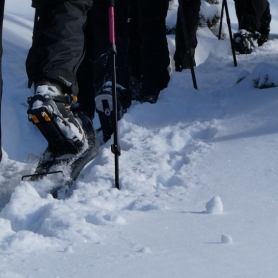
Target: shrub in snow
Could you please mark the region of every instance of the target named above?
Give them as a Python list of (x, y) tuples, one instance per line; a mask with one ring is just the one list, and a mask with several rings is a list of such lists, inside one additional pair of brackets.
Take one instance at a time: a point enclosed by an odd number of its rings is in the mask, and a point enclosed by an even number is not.
[(223, 213), (223, 205), (220, 197), (218, 196), (214, 196), (216, 197), (213, 197), (210, 201), (206, 203), (206, 213), (213, 214), (219, 214)]
[(231, 236), (229, 235), (223, 235), (225, 234), (221, 235), (221, 242), (224, 243), (229, 244), (233, 243), (233, 240)]
[(277, 86), (278, 85), (273, 82), (268, 74), (265, 75), (259, 78), (255, 79), (254, 80), (254, 86), (255, 88), (264, 89), (268, 88), (277, 87)]
[(278, 68), (272, 65), (267, 63), (261, 62), (260, 64), (259, 62), (250, 74), (248, 71), (245, 71), (241, 72), (239, 77), (237, 83), (239, 83), (243, 81), (247, 83), (252, 83), (253, 87), (261, 89), (271, 88), (274, 87), (278, 87)]

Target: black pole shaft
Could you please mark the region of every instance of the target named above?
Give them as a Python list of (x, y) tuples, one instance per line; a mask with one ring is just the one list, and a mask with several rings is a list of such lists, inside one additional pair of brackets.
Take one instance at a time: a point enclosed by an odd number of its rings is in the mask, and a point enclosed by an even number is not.
[(223, 21), (224, 10), (225, 10), (227, 23), (229, 32), (230, 39), (232, 52), (234, 63), (235, 68), (237, 65), (237, 63), (235, 51), (233, 38), (231, 29), (231, 25), (228, 8), (227, 1), (228, 0), (222, 0), (222, 6), (221, 11), (220, 24), (219, 29), (218, 40), (222, 39), (221, 38), (222, 25)]
[(178, 8), (181, 20), (183, 32), (185, 45), (186, 47), (186, 51), (187, 55), (188, 55), (191, 72), (193, 84), (194, 88), (197, 89), (197, 83), (195, 74), (193, 61), (192, 54), (190, 50), (189, 42), (188, 37), (187, 27), (184, 13), (184, 9), (182, 1), (184, 0), (179, 0), (179, 8)]
[(222, 39), (221, 38), (222, 26), (223, 21), (224, 9), (224, 0), (222, 2), (221, 13), (220, 22), (219, 31), (218, 40)]
[(117, 107), (117, 101), (116, 82), (116, 65), (115, 58), (116, 54), (112, 54), (113, 75), (112, 83), (113, 93), (113, 121), (114, 139), (114, 143), (111, 147), (113, 154), (114, 152), (115, 162), (115, 187), (118, 189), (120, 189), (119, 182), (119, 163), (120, 147), (118, 141), (118, 126)]
[(229, 14), (227, 2), (227, 0), (223, 0), (226, 16), (228, 28), (229, 29), (229, 33), (231, 45), (233, 57), (234, 63), (235, 68), (237, 66), (237, 62), (235, 52), (234, 44), (231, 28), (231, 24)]
[(1, 123), (1, 111), (2, 93), (3, 88), (2, 71), (2, 55), (3, 51), (2, 46), (2, 32), (3, 28), (4, 12), (5, 0), (2, 0), (0, 6), (0, 43), (0, 163), (2, 159), (2, 140)]
[(118, 141), (118, 115), (117, 99), (116, 76), (116, 53), (117, 53), (115, 41), (115, 31), (114, 8), (114, 0), (109, 0), (109, 35), (110, 43), (109, 52), (111, 57), (112, 71), (112, 91), (113, 111), (112, 115), (113, 119), (113, 129), (114, 135), (113, 139), (114, 139), (113, 145), (111, 145), (111, 150), (114, 155), (115, 161), (115, 187), (120, 190), (119, 181), (119, 165), (120, 147)]

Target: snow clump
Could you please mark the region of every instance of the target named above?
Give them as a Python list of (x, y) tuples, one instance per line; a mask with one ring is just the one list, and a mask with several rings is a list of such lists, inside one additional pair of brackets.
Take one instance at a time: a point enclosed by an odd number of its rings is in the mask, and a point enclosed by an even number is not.
[(221, 242), (227, 244), (232, 244), (233, 242), (233, 240), (231, 236), (229, 235), (223, 235), (225, 234), (221, 235)]
[(213, 197), (210, 201), (206, 203), (206, 213), (211, 214), (219, 214), (223, 213), (223, 205), (220, 197), (218, 196), (214, 196), (216, 197)]

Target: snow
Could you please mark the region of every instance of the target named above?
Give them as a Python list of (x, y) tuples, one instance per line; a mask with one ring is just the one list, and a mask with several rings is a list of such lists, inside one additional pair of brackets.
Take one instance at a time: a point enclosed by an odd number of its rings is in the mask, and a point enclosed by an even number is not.
[(221, 235), (221, 241), (222, 243), (231, 244), (233, 243), (233, 240), (231, 236), (229, 235)]
[[(271, 40), (251, 54), (237, 56), (238, 66), (234, 67), (229, 38), (219, 41), (206, 27), (198, 30), (197, 66), (195, 70), (198, 90), (193, 88), (190, 70), (179, 73), (172, 72), (169, 87), (162, 92), (155, 105), (134, 103), (119, 123), (119, 140), (122, 151), (120, 158), (120, 190), (114, 189), (114, 157), (110, 150), (111, 140), (101, 147), (99, 156), (86, 167), (74, 185), (74, 189), (68, 197), (60, 200), (54, 199), (47, 192), (55, 181), (45, 179), (37, 182), (21, 181), (21, 177), (33, 171), (39, 156), (45, 149), (46, 142), (37, 129), (27, 119), (27, 98), (34, 92), (28, 89), (24, 65), (31, 42), (33, 10), (25, 3), (12, 0), (7, 2), (4, 25), (4, 39), (3, 69), (4, 89), (2, 107), (3, 160), (0, 165), (0, 278), (90, 277), (175, 278), (189, 277), (200, 278), (222, 277), (229, 278), (241, 277), (248, 278), (260, 277), (277, 278), (278, 232), (277, 172), (278, 90), (278, 24), (277, 16), (278, 6), (276, 0), (269, 0), (273, 17), (271, 25)], [(233, 0), (228, 0), (232, 29), (236, 32), (237, 26)], [(174, 35), (169, 35), (168, 40), (171, 57), (174, 51)]]
[(215, 214), (219, 214), (223, 213), (223, 204), (221, 198), (218, 196), (214, 196), (216, 197), (213, 197), (210, 201), (206, 203), (206, 213)]

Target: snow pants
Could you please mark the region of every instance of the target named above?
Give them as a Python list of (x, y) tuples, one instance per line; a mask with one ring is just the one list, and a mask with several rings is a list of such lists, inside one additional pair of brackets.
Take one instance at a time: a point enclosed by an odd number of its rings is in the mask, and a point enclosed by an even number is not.
[[(108, 0), (60, 0), (55, 1), (47, 0), (33, 0), (32, 6), (36, 8), (36, 18), (33, 33), (33, 41), (26, 62), (26, 69), (29, 81), (29, 87), (44, 79), (53, 80), (61, 84), (63, 91), (76, 95), (78, 94), (78, 98), (83, 111), (88, 112), (93, 118), (95, 109), (94, 100), (94, 92), (98, 91), (106, 80), (111, 80), (111, 67), (108, 62), (107, 51), (109, 44)], [(128, 44), (126, 19), (127, 21), (127, 0), (115, 0), (115, 22), (117, 50), (116, 62), (117, 66), (117, 83), (126, 88), (128, 87), (129, 74), (127, 63), (127, 44)]]
[[(184, 10), (182, 11), (184, 15), (187, 32), (188, 43), (193, 55), (195, 49), (197, 46), (197, 41), (196, 34), (198, 26), (199, 20), (199, 14), (201, 2), (200, 0), (181, 0), (183, 5)], [(176, 28), (176, 34), (175, 38), (176, 44), (176, 50), (174, 56), (175, 64), (177, 69), (182, 63), (183, 57), (186, 54), (186, 48), (185, 41), (180, 13), (180, 6), (178, 9)]]
[(1, 125), (1, 109), (2, 91), (3, 87), (2, 74), (2, 39), (2, 31), (4, 15), (4, 6), (5, 2), (4, 0), (1, 4), (0, 9), (0, 40), (1, 38), (0, 47), (0, 161), (1, 163), (2, 155), (2, 142)]
[(129, 0), (129, 8), (128, 31), (130, 41), (128, 53), (128, 59), (131, 70), (131, 75), (140, 79), (142, 77), (142, 95), (157, 94), (168, 85), (170, 79), (168, 71), (168, 67), (170, 62), (169, 57), (169, 53), (166, 35), (166, 25), (165, 21), (167, 14), (169, 4), (169, 0)]
[(271, 18), (269, 1), (265, 0), (235, 0), (235, 4), (236, 14), (238, 19), (239, 29), (244, 29), (251, 32), (257, 31), (264, 36), (268, 36), (270, 29), (270, 24)]

